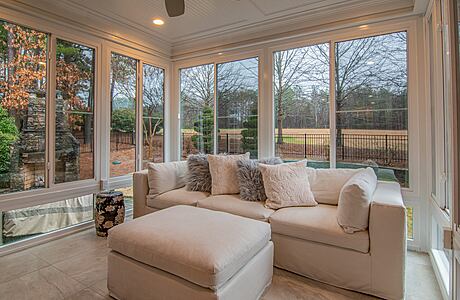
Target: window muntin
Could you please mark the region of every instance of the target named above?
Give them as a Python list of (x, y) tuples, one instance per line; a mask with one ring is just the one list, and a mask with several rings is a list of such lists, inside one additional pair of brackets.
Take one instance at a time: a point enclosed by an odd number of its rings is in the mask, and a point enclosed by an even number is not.
[(348, 168), (370, 166), (374, 168), (380, 180), (398, 181), (403, 187), (409, 187), (408, 120), (407, 71), (407, 32), (397, 32), (389, 34), (339, 42), (335, 44), (335, 96), (336, 118), (336, 155), (337, 167)]
[(123, 176), (136, 171), (136, 124), (137, 114), (136, 110), (137, 84), (137, 60), (117, 53), (111, 53), (110, 84), (111, 110), (110, 158), (110, 177)]
[(79, 44), (57, 39), (56, 44), (56, 88), (55, 109), (56, 113), (55, 128), (55, 183), (61, 183), (94, 178), (94, 80), (95, 50)]
[(148, 162), (164, 162), (164, 115), (164, 70), (160, 68), (147, 64), (143, 64), (143, 100), (142, 98), (143, 114), (143, 167), (146, 168)]
[(45, 125), (47, 108), (46, 103), (46, 92), (47, 48), (48, 38), (47, 34), (7, 22), (0, 21), (0, 194), (46, 187), (45, 149), (46, 131)]
[(210, 154), (214, 153), (214, 64), (208, 64), (182, 69), (180, 71), (180, 102), (181, 108), (180, 112), (181, 132), (181, 146), (182, 158), (186, 158), (190, 154), (201, 153)]
[(216, 65), (217, 79), (216, 87), (217, 91), (216, 105), (217, 105), (217, 148), (219, 153), (236, 154), (250, 152), (252, 158), (258, 158), (258, 57), (223, 63)]
[(310, 165), (316, 167), (329, 167), (330, 138), (329, 121), (329, 44), (325, 43), (306, 47), (296, 48), (274, 52), (273, 57), (273, 89), (275, 117), (275, 154), (285, 160), (295, 160), (308, 158)]

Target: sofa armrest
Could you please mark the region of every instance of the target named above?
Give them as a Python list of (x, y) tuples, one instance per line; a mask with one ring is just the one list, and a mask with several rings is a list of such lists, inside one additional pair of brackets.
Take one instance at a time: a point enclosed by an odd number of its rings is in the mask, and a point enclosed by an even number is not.
[(403, 202), (400, 186), (398, 183), (384, 182), (379, 182), (373, 196), (373, 200), (371, 204), (369, 225), (371, 264), (371, 278), (372, 288), (376, 294), (389, 299), (404, 299), (405, 275), (406, 239), (406, 209)]
[(133, 173), (133, 210), (134, 218), (139, 217), (146, 214), (150, 212), (146, 204), (146, 197), (149, 193), (148, 176), (148, 170), (144, 170)]

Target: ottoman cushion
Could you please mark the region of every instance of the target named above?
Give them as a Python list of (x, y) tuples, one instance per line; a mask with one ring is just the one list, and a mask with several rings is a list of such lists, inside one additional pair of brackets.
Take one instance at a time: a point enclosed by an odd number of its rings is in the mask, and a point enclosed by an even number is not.
[(270, 224), (225, 213), (182, 205), (169, 208), (141, 217), (110, 230), (108, 242), (111, 249), (126, 256), (146, 264), (176, 275), (201, 286), (215, 290), (229, 279), (259, 252), (270, 240), (271, 233)]

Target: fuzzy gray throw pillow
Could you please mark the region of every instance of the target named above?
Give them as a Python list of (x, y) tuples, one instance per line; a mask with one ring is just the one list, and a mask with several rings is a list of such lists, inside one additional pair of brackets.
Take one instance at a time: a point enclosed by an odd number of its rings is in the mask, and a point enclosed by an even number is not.
[(189, 155), (187, 159), (188, 171), (187, 185), (187, 189), (192, 191), (211, 192), (212, 186), (212, 179), (211, 174), (209, 169), (209, 165), (207, 155), (201, 154), (197, 154), (195, 155)]
[(261, 163), (270, 165), (274, 165), (284, 163), (281, 159), (277, 157), (273, 158), (258, 160), (241, 160), (237, 162), (238, 168), (237, 175), (239, 183), (240, 195), (240, 199), (248, 201), (264, 201), (268, 198), (265, 193), (264, 185), (261, 172), (258, 167), (258, 164)]

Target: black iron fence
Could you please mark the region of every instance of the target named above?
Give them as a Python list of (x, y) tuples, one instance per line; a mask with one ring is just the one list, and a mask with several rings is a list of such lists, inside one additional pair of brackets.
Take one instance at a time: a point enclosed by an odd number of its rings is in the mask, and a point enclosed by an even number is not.
[[(408, 138), (407, 134), (376, 134), (346, 133), (338, 136), (336, 142), (336, 157), (337, 161), (351, 162), (363, 162), (369, 160), (375, 161), (378, 165), (400, 168), (408, 168)], [(315, 134), (305, 133), (303, 134), (283, 134), (282, 137), (275, 135), (275, 149), (276, 155), (286, 160), (306, 158), (314, 160), (330, 160), (330, 134)], [(221, 133), (217, 138), (218, 152), (233, 154), (244, 153), (242, 139), (242, 135), (237, 133)], [(182, 152), (184, 159), (188, 154), (202, 152), (192, 137), (199, 134), (193, 133), (182, 133)]]

